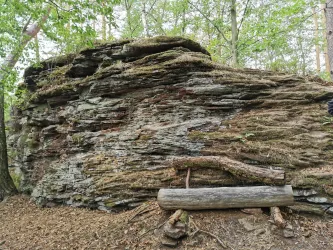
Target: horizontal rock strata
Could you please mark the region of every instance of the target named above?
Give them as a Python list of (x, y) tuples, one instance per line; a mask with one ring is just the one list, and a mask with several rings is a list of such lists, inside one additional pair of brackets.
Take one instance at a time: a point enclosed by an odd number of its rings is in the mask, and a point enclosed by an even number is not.
[[(193, 157), (190, 163), (195, 165), (195, 156), (215, 156), (230, 162), (237, 162), (265, 169), (285, 171), (286, 183), (292, 185), (300, 202), (308, 202), (328, 210), (333, 195), (332, 166), (333, 151), (331, 118), (327, 117), (326, 102), (333, 97), (332, 86), (315, 78), (251, 69), (235, 69), (212, 62), (209, 53), (195, 42), (177, 37), (158, 37), (140, 40), (127, 40), (98, 45), (91, 49), (86, 49), (75, 55), (50, 59), (42, 63), (40, 68), (28, 68), (25, 73), (25, 84), (20, 88), (29, 90), (24, 94), (25, 101), (14, 110), (9, 141), (12, 166), (20, 168), (23, 181), (22, 188), (31, 191), (33, 197), (43, 205), (62, 204), (112, 210), (134, 207), (147, 200), (155, 198), (160, 188), (185, 187), (187, 168), (175, 167), (174, 161), (178, 162)], [(223, 168), (214, 167), (209, 160), (198, 162), (191, 172), (190, 187), (211, 187), (253, 185), (260, 185), (260, 180), (247, 176), (240, 178)]]

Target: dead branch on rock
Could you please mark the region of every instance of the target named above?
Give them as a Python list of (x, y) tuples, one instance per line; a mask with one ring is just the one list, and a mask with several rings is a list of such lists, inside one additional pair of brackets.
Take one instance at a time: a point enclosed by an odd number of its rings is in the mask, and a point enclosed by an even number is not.
[(186, 188), (187, 190), (190, 186), (189, 187), (190, 176), (191, 170), (192, 169), (188, 168), (186, 180)]
[(176, 160), (172, 161), (171, 166), (178, 170), (182, 170), (190, 168), (195, 169), (205, 168), (218, 169), (229, 172), (232, 174), (241, 179), (249, 179), (266, 184), (285, 185), (285, 170), (277, 170), (265, 168), (258, 167), (247, 164), (237, 161), (231, 159), (227, 157), (209, 156), (203, 156), (201, 157), (188, 157), (180, 158)]

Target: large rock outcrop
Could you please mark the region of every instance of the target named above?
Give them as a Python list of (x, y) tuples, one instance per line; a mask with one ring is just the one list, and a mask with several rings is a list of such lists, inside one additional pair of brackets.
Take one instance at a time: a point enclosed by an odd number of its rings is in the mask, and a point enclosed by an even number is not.
[[(28, 68), (25, 73), (26, 101), (14, 110), (10, 136), (11, 156), (16, 159), (11, 163), (22, 170), (23, 178), (22, 188), (32, 190), (32, 196), (40, 203), (50, 205), (57, 203), (111, 210), (135, 206), (144, 201), (154, 198), (161, 187), (185, 187), (186, 168), (178, 168), (172, 162), (179, 159), (186, 163), (186, 157), (207, 156), (223, 156), (231, 160), (266, 168), (283, 168), (286, 172), (287, 182), (293, 185), (298, 200), (320, 205), (318, 212), (329, 208), (333, 194), (333, 151), (331, 119), (327, 117), (326, 102), (333, 97), (333, 87), (319, 80), (282, 73), (250, 69), (235, 69), (212, 62), (209, 53), (195, 42), (181, 38), (159, 37), (134, 41), (128, 40), (99, 45), (92, 49), (83, 50), (78, 54), (46, 60), (40, 68)], [(191, 187), (247, 185), (257, 185), (258, 181), (246, 178), (238, 178), (201, 160), (195, 165), (191, 159)]]

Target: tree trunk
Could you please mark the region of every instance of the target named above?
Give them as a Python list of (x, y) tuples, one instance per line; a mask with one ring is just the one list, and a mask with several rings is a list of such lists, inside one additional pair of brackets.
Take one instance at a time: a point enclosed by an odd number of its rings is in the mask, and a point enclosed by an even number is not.
[[(19, 45), (8, 56), (0, 67), (0, 198), (2, 199), (5, 197), (16, 194), (17, 190), (9, 174), (8, 165), (7, 145), (6, 141), (5, 122), (4, 112), (5, 108), (4, 98), (5, 88), (5, 83), (7, 74), (13, 69), (19, 58), (23, 50), (29, 41), (34, 37), (35, 37), (40, 30), (42, 25), (47, 19), (50, 13), (51, 9), (48, 9), (47, 13), (43, 17), (39, 23), (35, 22), (30, 26), (23, 30), (22, 37)], [(29, 21), (25, 26), (29, 25)]]
[(35, 46), (36, 62), (39, 63), (40, 63), (40, 50), (38, 36), (36, 35), (34, 39), (35, 45)]
[(142, 21), (144, 32), (144, 36), (146, 37), (150, 37), (148, 25), (147, 18), (146, 6), (146, 2), (144, 1), (143, 0), (142, 7)]
[(125, 0), (126, 17), (127, 26), (128, 26), (130, 33), (130, 38), (134, 37), (133, 36), (133, 32), (131, 22), (131, 18), (130, 20), (131, 14), (131, 6), (133, 5), (129, 5), (131, 4), (127, 1), (129, 0)]
[(13, 195), (17, 193), (18, 192), (9, 173), (8, 166), (7, 144), (6, 143), (5, 121), (4, 111), (5, 109), (4, 104), (5, 106), (4, 99), (4, 86), (3, 82), (1, 82), (0, 89), (0, 200), (1, 200), (5, 197)]
[[(327, 46), (327, 41), (325, 41), (324, 46), (324, 50), (325, 64), (325, 68), (327, 73), (331, 72), (330, 71), (330, 67), (328, 55)], [(326, 25), (325, 8), (326, 5), (325, 4), (321, 4), (321, 8), (323, 9), (323, 13), (322, 17), (324, 18), (322, 18), (323, 24), (323, 36), (325, 39), (326, 35)]]
[(318, 20), (315, 8), (313, 8), (313, 13), (315, 29), (315, 37), (316, 43), (315, 47), (316, 53), (316, 65), (317, 73), (320, 73), (321, 69), (320, 71), (320, 52), (318, 42), (319, 35), (318, 34)]
[[(105, 43), (106, 40), (107, 34), (106, 28), (107, 30), (106, 25), (106, 17), (103, 13), (102, 18), (102, 39)], [(102, 6), (105, 6), (103, 2), (102, 1)]]
[[(304, 51), (302, 43), (302, 39), (298, 38), (297, 39), (297, 43), (298, 43), (301, 56), (301, 65), (302, 75), (305, 76), (306, 72), (306, 53)], [(317, 60), (317, 68), (318, 66), (318, 60), (320, 60), (319, 57), (319, 51), (318, 49)], [(318, 74), (320, 71), (320, 61), (319, 64), (319, 69)]]
[(333, 79), (333, 1), (327, 0), (325, 11), (326, 20), (326, 24), (327, 34), (326, 33), (327, 39), (328, 55), (330, 67), (330, 73), (332, 81)]
[(231, 22), (232, 38), (231, 42), (232, 60), (232, 64), (233, 66), (237, 66), (239, 62), (238, 59), (238, 50), (237, 46), (238, 38), (237, 17), (236, 10), (236, 0), (231, 0), (230, 12), (231, 16)]
[(183, 4), (182, 17), (182, 24), (181, 35), (184, 36), (186, 31), (186, 10), (184, 5)]
[(108, 19), (108, 39), (109, 41), (113, 40), (112, 31), (112, 25), (111, 21), (112, 19), (112, 15), (110, 15)]
[(170, 210), (182, 209), (191, 210), (219, 209), (232, 208), (244, 208), (265, 207), (286, 206), (293, 205), (294, 201), (292, 187), (289, 185), (285, 186), (263, 186), (241, 187), (202, 188), (184, 189), (160, 189), (158, 195), (158, 203), (163, 209)]

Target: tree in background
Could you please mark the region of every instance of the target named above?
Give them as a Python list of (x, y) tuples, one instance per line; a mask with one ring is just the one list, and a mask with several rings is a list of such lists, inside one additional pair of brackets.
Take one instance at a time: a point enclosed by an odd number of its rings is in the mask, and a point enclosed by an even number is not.
[(333, 80), (333, 1), (331, 0), (327, 0), (325, 8), (326, 21), (327, 33), (327, 51), (328, 55), (330, 72), (331, 80)]
[[(109, 6), (105, 5), (103, 1), (97, 1), (92, 5), (87, 1), (82, 0), (80, 1), (67, 0), (63, 1), (51, 1), (37, 0), (33, 1), (11, 0), (13, 1), (0, 0), (0, 13), (1, 11), (0, 24), (1, 29), (0, 36), (0, 99), (0, 199), (17, 193), (17, 190), (9, 174), (8, 167), (8, 161), (5, 126), (5, 96), (8, 90), (10, 90), (17, 74), (14, 67), (19, 60), (25, 60), (24, 50), (32, 39), (36, 37), (41, 29), (49, 40), (54, 41), (63, 52), (71, 52), (79, 50), (83, 46), (92, 45), (96, 37), (96, 33), (90, 26), (90, 22), (96, 19), (96, 15), (101, 14), (112, 13), (112, 6), (108, 0)], [(37, 57), (39, 61), (39, 46), (36, 39), (34, 46), (35, 46)], [(116, 0), (111, 2), (115, 4)]]
[[(119, 15), (121, 22), (125, 25), (119, 25), (118, 30), (121, 37), (126, 38), (154, 36), (159, 35), (184, 36), (198, 41), (209, 50), (214, 60), (237, 67), (251, 67), (274, 70), (287, 71), (291, 73), (307, 74), (316, 71), (316, 58), (315, 49), (323, 50), (324, 38), (321, 32), (315, 33), (314, 14), (317, 18), (318, 30), (323, 30), (322, 13), (319, 0), (283, 0), (279, 1), (271, 0), (184, 0), (123, 0), (120, 10), (126, 11), (126, 15)], [(323, 70), (318, 73), (322, 74)]]
[(12, 50), (2, 63), (0, 67), (0, 200), (7, 196), (12, 195), (17, 193), (17, 190), (9, 174), (8, 167), (8, 160), (6, 139), (5, 116), (5, 104), (6, 78), (10, 75), (12, 70), (16, 64), (23, 50), (30, 40), (34, 38), (40, 30), (42, 25), (43, 25), (49, 16), (51, 10), (50, 6), (43, 14), (43, 16), (39, 22), (35, 22), (30, 25), (31, 18), (30, 17), (23, 27), (20, 35), (20, 39)]

